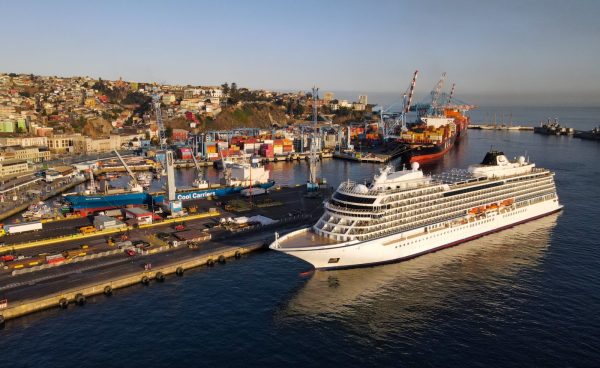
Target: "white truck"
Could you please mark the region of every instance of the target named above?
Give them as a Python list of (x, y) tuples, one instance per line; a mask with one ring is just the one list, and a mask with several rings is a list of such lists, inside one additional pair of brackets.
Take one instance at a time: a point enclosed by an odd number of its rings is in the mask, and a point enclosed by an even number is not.
[(31, 231), (35, 231), (42, 230), (42, 222), (38, 221), (33, 221), (31, 222), (27, 222), (16, 224), (10, 224), (4, 225), (4, 231), (8, 234), (14, 234)]

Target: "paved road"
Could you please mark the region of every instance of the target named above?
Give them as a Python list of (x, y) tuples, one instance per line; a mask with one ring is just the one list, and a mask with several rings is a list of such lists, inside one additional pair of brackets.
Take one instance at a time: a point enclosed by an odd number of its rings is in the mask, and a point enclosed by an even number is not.
[[(187, 248), (177, 248), (167, 252), (148, 256), (129, 258), (121, 253), (111, 256), (69, 264), (11, 277), (10, 270), (0, 271), (0, 299), (7, 297), (11, 300), (33, 297), (87, 283), (94, 280), (102, 280), (140, 270), (146, 262), (159, 265), (192, 257), (200, 252), (207, 252), (227, 246), (241, 246), (256, 242), (262, 243), (273, 236), (274, 230), (282, 233), (306, 224), (293, 223), (279, 226), (262, 231), (232, 235), (225, 240), (207, 242), (198, 250), (191, 250)], [(240, 215), (250, 216), (258, 214), (277, 219), (285, 218), (291, 212), (299, 210), (312, 216), (318, 216), (322, 210), (322, 200), (304, 198), (302, 189), (295, 189), (275, 191), (269, 196), (275, 201), (285, 202), (284, 206), (257, 209), (239, 214), (223, 212), (222, 217), (234, 217)], [(113, 249), (106, 244), (108, 236), (104, 235), (22, 250), (22, 254), (34, 256), (43, 253), (53, 254), (72, 249), (79, 249), (84, 243), (95, 252)], [(165, 224), (157, 227), (142, 229), (134, 229), (129, 232), (130, 240), (145, 239), (159, 232), (173, 233), (172, 224)], [(205, 229), (207, 224), (216, 222), (215, 218), (186, 221), (187, 227), (191, 229)], [(52, 225), (52, 232), (73, 228), (77, 221), (68, 221), (63, 224), (59, 223)], [(215, 239), (224, 232), (221, 228), (210, 231)], [(204, 201), (203, 205), (213, 207), (215, 202)], [(78, 219), (83, 222), (90, 219)]]
[(167, 264), (175, 260), (184, 260), (200, 254), (220, 249), (221, 245), (213, 244), (207, 244), (196, 252), (186, 247), (174, 248), (167, 252), (144, 256), (129, 257), (123, 253), (113, 256), (61, 266), (46, 270), (42, 273), (35, 273), (14, 277), (11, 283), (0, 289), (0, 294), (12, 301), (20, 300), (38, 295), (56, 292), (88, 283), (110, 279), (118, 276), (122, 276), (143, 270), (146, 263), (150, 263), (154, 266), (159, 266)]
[[(178, 262), (182, 262), (200, 255), (226, 250), (234, 246), (246, 246), (254, 244), (263, 244), (265, 238), (270, 234), (260, 233), (236, 237), (223, 242), (210, 241), (202, 244), (198, 249), (190, 249), (186, 247), (173, 248), (166, 252), (143, 256), (128, 257), (124, 254), (119, 254), (114, 256), (56, 267), (43, 271), (11, 277), (10, 282), (4, 277), (0, 282), (0, 297), (5, 298), (12, 302), (38, 297), (94, 282), (108, 281), (112, 279), (141, 271), (148, 262), (155, 268)], [(300, 226), (297, 224), (283, 226), (279, 231), (289, 231)]]

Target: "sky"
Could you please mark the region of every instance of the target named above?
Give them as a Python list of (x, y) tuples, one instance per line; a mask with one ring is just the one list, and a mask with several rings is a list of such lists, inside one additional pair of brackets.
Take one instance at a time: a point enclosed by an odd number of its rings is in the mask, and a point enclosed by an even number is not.
[(95, 77), (176, 84), (215, 85), (234, 82), (243, 87), (276, 90), (308, 90), (315, 84), (323, 91), (335, 91), (341, 95), (365, 93), (375, 95), (399, 96), (407, 89), (413, 72), (418, 69), (417, 97), (427, 95), (443, 72), (447, 73), (446, 91), (456, 82), (456, 97), (478, 104), (556, 105), (565, 106), (600, 106), (600, 1), (556, 0), (450, 1), (307, 0), (137, 1), (60, 1), (2, 0), (3, 19), (0, 26), (3, 36), (0, 72), (28, 73), (65, 76), (84, 75)]

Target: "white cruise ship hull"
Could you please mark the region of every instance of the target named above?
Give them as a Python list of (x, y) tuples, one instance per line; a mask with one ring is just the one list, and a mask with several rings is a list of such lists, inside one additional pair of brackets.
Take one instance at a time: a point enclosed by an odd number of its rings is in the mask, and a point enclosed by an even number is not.
[(294, 232), (282, 237), (272, 244), (271, 248), (301, 259), (311, 264), (317, 269), (334, 269), (367, 266), (402, 261), (455, 245), (529, 221), (554, 213), (563, 209), (556, 198), (508, 211), (487, 214), (485, 218), (479, 219), (472, 218), (465, 223), (451, 226), (444, 224), (433, 230), (427, 231), (423, 228), (415, 229), (405, 233), (399, 233), (363, 242), (352, 241), (318, 246), (299, 246), (292, 248), (279, 247), (278, 243), (311, 230), (307, 228)]

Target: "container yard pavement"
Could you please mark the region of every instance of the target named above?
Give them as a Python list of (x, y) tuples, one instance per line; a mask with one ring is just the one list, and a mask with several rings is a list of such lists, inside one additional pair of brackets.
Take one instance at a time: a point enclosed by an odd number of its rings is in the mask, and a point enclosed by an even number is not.
[[(130, 227), (128, 228), (123, 228), (102, 230), (87, 234), (72, 234), (54, 238), (49, 238), (17, 244), (12, 244), (5, 247), (2, 251), (13, 251), (53, 244), (74, 240), (78, 240), (112, 235), (137, 230)], [(140, 226), (139, 229), (145, 229), (153, 227), (162, 226), (184, 221), (190, 221), (219, 215), (218, 211), (213, 213), (204, 213), (178, 218), (168, 219), (158, 223)]]

